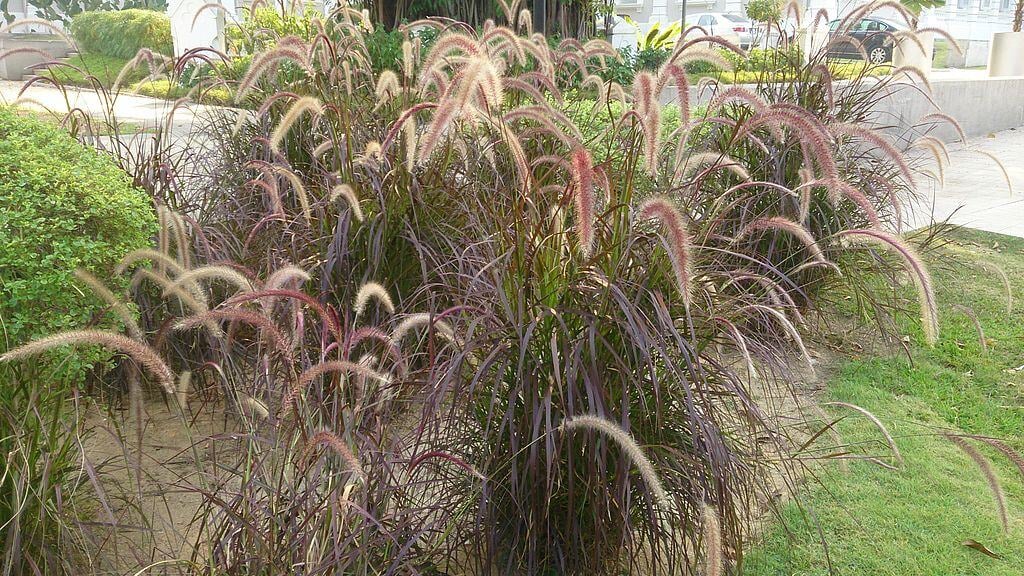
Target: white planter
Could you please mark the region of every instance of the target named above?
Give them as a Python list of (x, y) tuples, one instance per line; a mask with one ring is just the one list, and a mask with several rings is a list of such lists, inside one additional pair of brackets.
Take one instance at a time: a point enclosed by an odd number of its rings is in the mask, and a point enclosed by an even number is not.
[(989, 76), (1024, 76), (1024, 32), (1003, 32), (994, 34), (989, 55)]
[(909, 38), (900, 38), (893, 49), (892, 58), (893, 67), (906, 66), (912, 66), (922, 71), (926, 76), (931, 73), (934, 50), (934, 35), (929, 32), (918, 34), (921, 45)]

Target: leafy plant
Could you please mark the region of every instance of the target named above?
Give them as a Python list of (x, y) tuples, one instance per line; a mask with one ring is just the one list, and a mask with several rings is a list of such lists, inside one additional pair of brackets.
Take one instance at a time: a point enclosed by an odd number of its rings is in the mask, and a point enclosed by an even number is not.
[(746, 7), (746, 14), (752, 21), (765, 23), (776, 22), (780, 20), (781, 16), (781, 3), (777, 0), (751, 0)]
[[(84, 296), (74, 288), (73, 271), (80, 267), (98, 275), (108, 275), (122, 254), (148, 244), (156, 224), (149, 198), (133, 186), (108, 157), (81, 145), (55, 125), (15, 114), (6, 108), (0, 109), (0, 237), (0, 258), (5, 264), (0, 281), (0, 319), (3, 323), (3, 348), (9, 348), (53, 331), (90, 323), (105, 305), (99, 299)], [(88, 354), (55, 358), (36, 376), (53, 380), (54, 369), (71, 381), (79, 380), (96, 364), (109, 356)]]

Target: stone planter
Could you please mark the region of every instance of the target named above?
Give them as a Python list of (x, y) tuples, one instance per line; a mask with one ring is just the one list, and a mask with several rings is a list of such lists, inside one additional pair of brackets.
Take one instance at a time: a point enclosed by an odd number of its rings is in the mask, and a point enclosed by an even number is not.
[[(63, 58), (68, 55), (70, 47), (66, 41), (56, 35), (29, 33), (2, 33), (0, 37), (0, 54), (13, 49), (26, 48), (33, 50), (9, 55), (0, 60), (0, 79), (13, 80), (22, 80), (26, 74), (33, 74), (31, 67), (49, 60)], [(44, 52), (49, 58), (38, 52)]]
[(894, 67), (905, 66), (912, 66), (922, 71), (925, 75), (929, 75), (932, 69), (932, 63), (934, 52), (934, 34), (927, 32), (918, 35), (921, 45), (908, 38), (901, 38), (897, 41), (892, 53), (892, 63)]
[(990, 50), (988, 68), (990, 76), (1024, 76), (1024, 32), (1003, 32), (994, 34)]

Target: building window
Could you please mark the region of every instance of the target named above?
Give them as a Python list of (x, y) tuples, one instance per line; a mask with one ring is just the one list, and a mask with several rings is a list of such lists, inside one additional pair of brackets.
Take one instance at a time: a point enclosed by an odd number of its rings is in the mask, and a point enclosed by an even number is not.
[(971, 0), (957, 0), (957, 9), (960, 10), (964, 10), (970, 8)]
[(981, 9), (983, 10), (987, 10), (991, 8), (992, 4), (992, 0), (981, 0)]
[(1000, 3), (1000, 11), (1003, 12), (1009, 12), (1011, 9), (1011, 0), (1001, 0)]

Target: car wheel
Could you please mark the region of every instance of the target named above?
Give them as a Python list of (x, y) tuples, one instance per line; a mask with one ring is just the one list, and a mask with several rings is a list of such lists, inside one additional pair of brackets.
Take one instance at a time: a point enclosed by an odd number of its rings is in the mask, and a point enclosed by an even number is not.
[(869, 61), (873, 64), (882, 64), (888, 62), (891, 58), (887, 49), (881, 46), (878, 46), (870, 50), (869, 55)]

